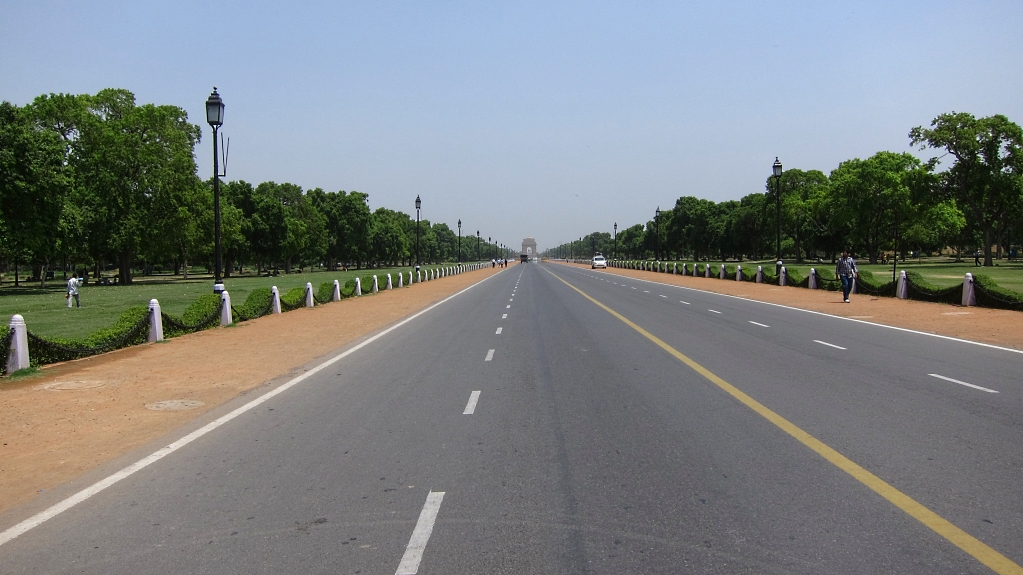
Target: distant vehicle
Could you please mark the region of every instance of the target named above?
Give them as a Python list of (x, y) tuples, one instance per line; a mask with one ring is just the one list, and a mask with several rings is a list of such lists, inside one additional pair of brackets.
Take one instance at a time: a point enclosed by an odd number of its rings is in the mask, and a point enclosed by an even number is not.
[(530, 257), (526, 254), (520, 254), (520, 263), (528, 263)]
[(605, 257), (601, 255), (598, 255), (593, 258), (591, 265), (591, 269), (603, 268), (606, 269), (607, 265)]

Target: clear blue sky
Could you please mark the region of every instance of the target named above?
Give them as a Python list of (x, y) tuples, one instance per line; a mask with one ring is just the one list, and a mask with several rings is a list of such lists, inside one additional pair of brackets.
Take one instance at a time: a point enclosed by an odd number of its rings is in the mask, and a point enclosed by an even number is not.
[(202, 104), (215, 84), (227, 103), (225, 132), (232, 140), (228, 179), (288, 181), (309, 188), (368, 192), (372, 208), (383, 206), (414, 214), (414, 197), (422, 195), (424, 218), (456, 224), (516, 247), (524, 236), (536, 236), (541, 250), (590, 232), (646, 222), (658, 205), (669, 209), (682, 194), (724, 201), (762, 190), (775, 155), (788, 167), (831, 171), (841, 161), (883, 150), (908, 151), (907, 131), (943, 112), (966, 111), (981, 116), (999, 113), (1023, 123), (1023, 2), (577, 2), (496, 3), (490, 2), (69, 2), (0, 0), (0, 98), (21, 105), (46, 92), (93, 93), (108, 86), (130, 89), (139, 101), (182, 106), (207, 136), (196, 152), (201, 176), (211, 174), (211, 147)]

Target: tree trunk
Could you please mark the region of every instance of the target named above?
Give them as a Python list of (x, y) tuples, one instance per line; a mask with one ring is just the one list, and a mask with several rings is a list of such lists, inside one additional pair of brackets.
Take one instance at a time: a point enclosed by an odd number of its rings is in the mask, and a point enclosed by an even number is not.
[(992, 226), (987, 226), (984, 231), (984, 252), (985, 256), (984, 261), (984, 267), (993, 267), (991, 244), (993, 239)]
[(130, 255), (126, 253), (121, 253), (118, 257), (118, 271), (119, 285), (127, 286), (132, 284), (131, 261)]
[(182, 261), (182, 265), (181, 267), (182, 271), (183, 279), (188, 279), (189, 266), (187, 256), (183, 254)]

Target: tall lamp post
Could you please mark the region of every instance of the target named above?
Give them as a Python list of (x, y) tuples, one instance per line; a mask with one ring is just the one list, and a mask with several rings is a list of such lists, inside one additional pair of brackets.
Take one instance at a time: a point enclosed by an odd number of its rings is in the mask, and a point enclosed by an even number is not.
[(416, 225), (416, 270), (418, 271), (421, 263), (420, 252), (420, 220), (421, 200), (418, 194), (415, 202), (415, 206), (417, 214)]
[(660, 228), (659, 223), (659, 219), (661, 215), (661, 211), (658, 205), (655, 211), (655, 218), (654, 222), (655, 226), (655, 260), (658, 261), (660, 260), (659, 242), (659, 232)]
[(476, 233), (477, 237), (477, 262), (479, 263), (481, 260), (481, 238), (479, 230), (478, 229)]
[(617, 223), (615, 222), (613, 227), (614, 231), (614, 251), (612, 259), (616, 261), (617, 257)]
[(213, 130), (214, 203), (215, 221), (215, 276), (214, 293), (220, 294), (225, 290), (222, 281), (221, 228), (219, 180), (220, 174), (217, 141), (218, 130), (223, 123), (225, 106), (215, 86), (213, 91), (206, 102), (207, 121)]
[(494, 259), (492, 242), (492, 237), (488, 237), (488, 255), (491, 255), (493, 260)]
[(460, 218), (457, 223), (458, 227), (458, 253), (457, 262), (460, 268), (461, 260), (461, 249), (460, 245), (461, 239), (461, 228), (462, 226)]
[(780, 178), (783, 172), (782, 165), (776, 156), (776, 159), (772, 166), (773, 170), (773, 176), (775, 180), (776, 196), (776, 275), (780, 275), (780, 270), (782, 258), (781, 245), (781, 226), (780, 219), (781, 215), (780, 202)]

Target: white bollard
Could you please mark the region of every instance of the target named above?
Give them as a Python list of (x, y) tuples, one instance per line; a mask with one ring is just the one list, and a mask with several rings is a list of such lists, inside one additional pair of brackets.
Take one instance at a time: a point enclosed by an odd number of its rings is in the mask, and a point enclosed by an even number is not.
[(408, 283), (407, 285), (411, 286), (413, 282), (413, 276), (411, 270), (409, 273), (409, 278)]
[(421, 272), (422, 271), (418, 270), (416, 272), (416, 283), (422, 283), (422, 277)]
[(355, 296), (361, 296), (362, 294), (361, 283), (361, 279), (357, 277), (355, 279), (356, 286), (355, 284)]
[(379, 289), (378, 283), (378, 279), (376, 275), (371, 276), (373, 280), (372, 287), (372, 293), (378, 293)]
[(228, 291), (226, 290), (221, 292), (222, 304), (223, 302), (221, 313), (221, 326), (226, 326), (233, 323), (233, 318), (231, 300)]
[(972, 273), (966, 273), (964, 277), (963, 286), (963, 292), (961, 306), (976, 306), (976, 296), (974, 283), (974, 279)]
[(272, 286), (272, 313), (277, 314), (282, 314), (282, 309), (280, 299), (280, 295), (277, 286)]
[(758, 265), (758, 268), (756, 276), (756, 283), (763, 283), (763, 271), (762, 266)]
[(11, 341), (11, 345), (8, 351), (7, 364), (7, 373), (8, 375), (20, 370), (25, 369), (30, 367), (30, 362), (27, 335), (27, 328), (23, 316), (15, 313), (11, 318), (9, 328), (14, 332)]
[(908, 299), (908, 293), (907, 278), (905, 270), (900, 271), (897, 281), (896, 292), (896, 297), (899, 299)]
[(672, 274), (674, 275), (678, 275), (678, 266), (677, 262), (675, 262), (673, 263)]
[(726, 275), (726, 270), (725, 265), (723, 262), (719, 267), (719, 279), (725, 279)]
[(314, 307), (315, 304), (313, 294), (313, 290), (311, 282), (307, 282), (306, 286), (305, 301), (305, 307), (310, 308)]
[(340, 301), (341, 297), (340, 296), (340, 286), (339, 281), (335, 279), (333, 282), (333, 286), (332, 301)]
[(393, 288), (392, 282), (392, 278), (390, 273), (388, 273), (387, 276), (386, 290), (392, 290)]
[(398, 282), (397, 287), (400, 288), (404, 287), (403, 278), (403, 273), (399, 272), (398, 275)]
[(817, 285), (816, 272), (815, 268), (811, 268), (810, 272), (809, 281), (808, 285), (809, 289), (818, 289)]
[(157, 299), (151, 299), (149, 303), (150, 325), (147, 340), (149, 343), (163, 341), (164, 338), (162, 324), (162, 314), (160, 305)]
[(781, 286), (785, 286), (787, 277), (786, 269), (783, 265), (780, 270), (779, 285)]
[(736, 281), (740, 281), (741, 282), (743, 277), (741, 265), (737, 265), (736, 276)]

